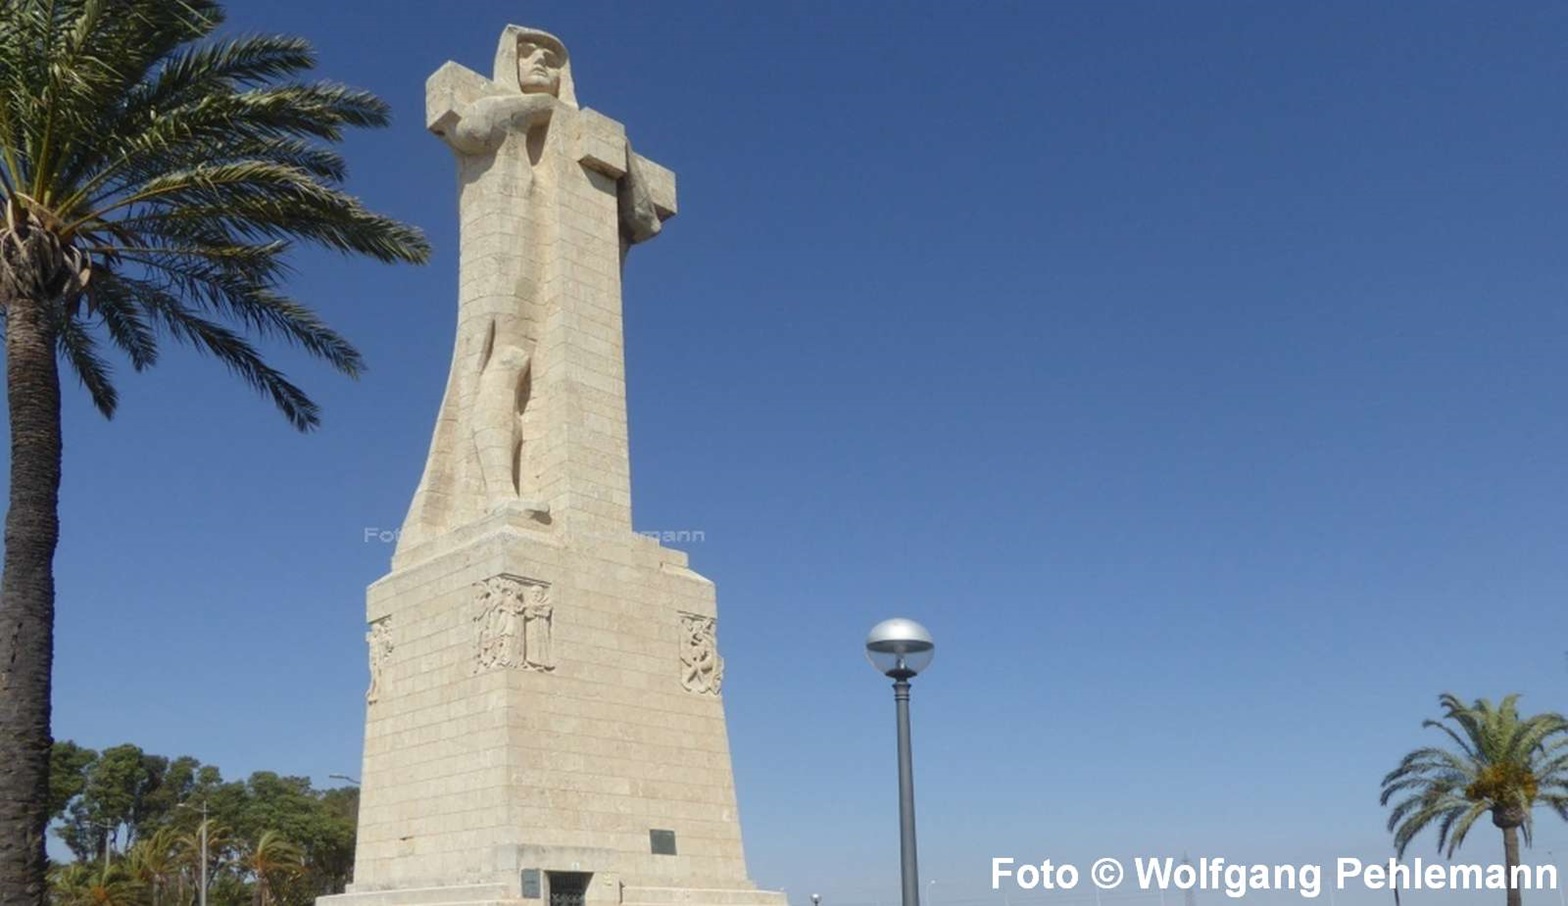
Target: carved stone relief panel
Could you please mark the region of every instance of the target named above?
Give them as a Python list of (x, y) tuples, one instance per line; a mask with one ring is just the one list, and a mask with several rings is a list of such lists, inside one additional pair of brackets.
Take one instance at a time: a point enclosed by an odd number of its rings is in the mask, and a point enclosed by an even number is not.
[(394, 648), (389, 617), (384, 617), (369, 624), (369, 630), (366, 636), (369, 652), (370, 683), (366, 693), (367, 705), (376, 703), (380, 698), (382, 677), (386, 665)]
[(724, 667), (723, 660), (718, 654), (716, 638), (716, 618), (696, 614), (680, 613), (680, 664), (682, 685), (687, 691), (698, 694), (718, 695), (721, 689)]
[(476, 633), (476, 653), (475, 672), (505, 668), (551, 672), (555, 666), (552, 649), (553, 608), (549, 583), (502, 573), (477, 584)]

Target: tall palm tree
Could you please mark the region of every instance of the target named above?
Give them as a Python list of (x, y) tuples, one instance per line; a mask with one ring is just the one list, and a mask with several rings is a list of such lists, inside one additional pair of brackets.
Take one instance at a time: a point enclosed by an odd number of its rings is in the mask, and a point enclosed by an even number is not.
[(180, 883), (181, 875), (183, 842), (178, 829), (172, 826), (165, 826), (158, 829), (152, 834), (137, 841), (127, 853), (128, 871), (145, 889), (150, 906), (164, 906), (167, 894)]
[(305, 871), (304, 853), (300, 847), (288, 841), (275, 831), (268, 830), (261, 833), (249, 850), (242, 855), (238, 862), (241, 869), (253, 878), (253, 906), (275, 906), (279, 887)]
[(1387, 823), (1400, 858), (1414, 838), (1435, 822), (1438, 850), (1450, 859), (1480, 816), (1488, 814), (1503, 836), (1505, 861), (1509, 879), (1507, 906), (1520, 906), (1523, 897), (1512, 884), (1514, 868), (1519, 865), (1520, 833), (1529, 846), (1533, 830), (1532, 810), (1543, 804), (1568, 821), (1568, 719), (1554, 712), (1521, 717), (1516, 709), (1517, 695), (1509, 695), (1495, 706), (1485, 698), (1468, 705), (1446, 692), (1439, 700), (1445, 713), (1442, 721), (1426, 720), (1422, 725), (1443, 731), (1454, 748), (1427, 747), (1410, 752), (1382, 781), (1381, 804), (1385, 806), (1397, 798)]
[(341, 190), (344, 162), (329, 147), (346, 127), (385, 125), (389, 109), (373, 95), (334, 84), (296, 81), (315, 64), (309, 44), (289, 37), (210, 38), (224, 17), (216, 0), (3, 0), (0, 4), (0, 296), (11, 435), (10, 483), (0, 595), (0, 906), (35, 906), (43, 902), (54, 606), (53, 560), (59, 533), (57, 505), (61, 478), (60, 359), (70, 366), (100, 411), (111, 415), (117, 399), (102, 344), (118, 347), (135, 370), (153, 365), (163, 337), (196, 346), (265, 395), (302, 431), (317, 425), (318, 411), (306, 394), (266, 363), (246, 334), (290, 342), (352, 376), (362, 365), (354, 347), (281, 289), (287, 251), (300, 241), (387, 261), (423, 262), (429, 251), (419, 231), (373, 213)]
[[(205, 876), (210, 887), (212, 881), (220, 875), (229, 860), (229, 854), (236, 846), (230, 829), (210, 818), (205, 819), (192, 830), (181, 834), (175, 846), (180, 869), (180, 875), (177, 885), (180, 901), (187, 903), (199, 900), (202, 881)], [(202, 860), (204, 851), (207, 859), (206, 872), (203, 872)], [(191, 896), (185, 896), (187, 890), (191, 892)], [(205, 831), (205, 848), (202, 842)]]

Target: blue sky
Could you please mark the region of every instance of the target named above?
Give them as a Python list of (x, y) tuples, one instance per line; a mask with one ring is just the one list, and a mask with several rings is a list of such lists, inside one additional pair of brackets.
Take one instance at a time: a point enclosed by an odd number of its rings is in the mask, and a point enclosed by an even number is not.
[[(1088, 862), (1100, 855), (1200, 853), (1253, 862), (1387, 854), (1377, 782), (1406, 750), (1436, 739), (1419, 728), (1444, 690), (1469, 698), (1523, 692), (1527, 709), (1568, 710), (1568, 312), (1567, 7), (1553, 3), (1326, 3), (648, 4), (270, 0), (231, 4), (234, 29), (304, 34), (319, 46), (323, 75), (373, 89), (394, 105), (396, 125), (348, 141), (353, 189), (378, 208), (423, 226), (437, 249), (428, 268), (391, 268), (314, 253), (299, 255), (294, 290), (363, 348), (371, 371), (352, 383), (281, 349), (276, 357), (324, 403), (325, 427), (305, 438), (210, 362), (172, 348), (154, 373), (121, 375), (122, 414), (105, 424), (77, 390), (67, 400), (55, 735), (201, 757), (234, 776), (265, 768), (317, 778), (358, 770), (364, 687), (363, 587), (385, 572), (392, 549), (364, 531), (398, 526), (418, 477), (447, 369), (455, 301), (455, 178), (447, 149), (421, 131), (424, 77), (449, 58), (483, 70), (507, 21), (546, 27), (570, 46), (580, 100), (624, 122), (638, 150), (679, 173), (681, 215), (627, 264), (625, 304), (636, 527), (699, 532), (692, 565), (718, 583), (730, 731), (750, 865), (759, 883), (840, 904), (892, 904), (898, 887), (891, 695), (859, 654), (866, 628), (889, 614), (920, 618), (938, 639), (938, 659), (914, 690), (922, 867), (937, 906), (1002, 902), (986, 889), (992, 855)], [(1568, 841), (1568, 827), (1543, 814), (1535, 857)], [(1466, 857), (1495, 859), (1494, 831), (1480, 827)]]

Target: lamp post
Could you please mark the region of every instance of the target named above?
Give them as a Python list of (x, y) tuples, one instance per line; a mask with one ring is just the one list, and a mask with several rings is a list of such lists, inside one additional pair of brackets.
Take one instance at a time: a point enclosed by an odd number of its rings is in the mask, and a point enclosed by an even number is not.
[(106, 873), (110, 862), (111, 840), (117, 830), (118, 824), (109, 822), (89, 821), (91, 825), (103, 831), (102, 864)]
[(882, 621), (872, 628), (866, 640), (867, 658), (876, 669), (894, 680), (893, 684), (897, 721), (902, 906), (919, 906), (919, 891), (909, 714), (910, 680), (929, 665), (934, 655), (934, 644), (928, 631), (918, 623), (903, 617)]
[[(199, 877), (199, 906), (207, 906), (209, 853), (208, 852), (208, 808), (205, 799), (200, 806), (201, 822), (199, 826), (199, 856), (200, 860)], [(195, 810), (194, 807), (187, 803), (182, 803), (177, 807)]]
[(360, 780), (345, 774), (333, 773), (335, 774), (329, 774), (329, 779), (343, 780), (355, 786), (360, 786)]

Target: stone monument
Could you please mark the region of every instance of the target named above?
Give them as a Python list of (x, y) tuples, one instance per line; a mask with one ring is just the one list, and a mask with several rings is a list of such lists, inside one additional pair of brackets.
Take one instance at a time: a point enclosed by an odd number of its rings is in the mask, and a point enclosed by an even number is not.
[(504, 903), (516, 906), (784, 906), (783, 894), (756, 890), (746, 872), (727, 741), (713, 584), (687, 568), (686, 556), (632, 531), (620, 284), (624, 256), (676, 212), (674, 174), (631, 151), (623, 125), (577, 103), (567, 49), (548, 33), (511, 25), (502, 34), (491, 79), (449, 61), (427, 80), (427, 126), (457, 158), (461, 245), (456, 347), (428, 458), (388, 574), (367, 590), (370, 669), (356, 866), (349, 892), (319, 901), (330, 906), (407, 906)]

